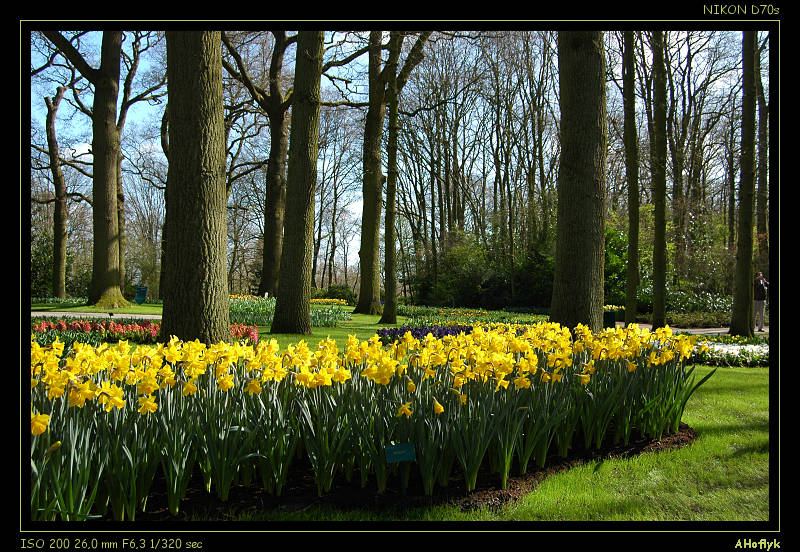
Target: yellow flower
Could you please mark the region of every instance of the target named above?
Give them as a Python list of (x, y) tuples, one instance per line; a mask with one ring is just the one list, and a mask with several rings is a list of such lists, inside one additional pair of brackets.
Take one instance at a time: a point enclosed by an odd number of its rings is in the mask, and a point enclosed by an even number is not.
[(590, 379), (590, 375), (586, 373), (582, 373), (577, 375), (579, 379), (581, 384), (585, 386), (589, 383)]
[(396, 417), (400, 417), (404, 415), (409, 418), (412, 413), (412, 411), (410, 408), (411, 403), (410, 402), (406, 402), (399, 408), (397, 412)]
[(146, 395), (138, 398), (139, 407), (138, 412), (143, 415), (147, 415), (150, 413), (155, 412), (158, 408), (158, 406), (151, 395)]
[(347, 380), (351, 378), (351, 372), (345, 368), (337, 368), (332, 377), (332, 380), (339, 383), (343, 383)]
[(226, 391), (233, 387), (233, 375), (229, 373), (224, 374), (219, 376), (216, 382), (219, 389), (223, 391)]
[(123, 389), (107, 381), (103, 381), (100, 386), (95, 392), (99, 404), (104, 405), (107, 412), (111, 411), (115, 407), (121, 410), (125, 405), (125, 400), (123, 397)]
[(523, 389), (530, 388), (531, 384), (530, 380), (526, 377), (520, 376), (513, 380), (516, 389)]
[(196, 385), (193, 380), (191, 380), (184, 383), (182, 387), (182, 396), (187, 396), (192, 395), (197, 392), (198, 389)]
[(258, 380), (254, 379), (250, 379), (245, 387), (245, 391), (251, 395), (260, 393), (262, 389), (260, 384)]
[(433, 403), (434, 401), (434, 413), (438, 415), (439, 414), (441, 414), (444, 410), (443, 406), (434, 398)]
[(35, 414), (33, 410), (31, 410), (31, 435), (40, 435), (46, 431), (50, 420), (50, 416), (46, 414)]
[(407, 391), (411, 393), (412, 393), (415, 391), (416, 387), (413, 381), (409, 379), (408, 383), (407, 384)]

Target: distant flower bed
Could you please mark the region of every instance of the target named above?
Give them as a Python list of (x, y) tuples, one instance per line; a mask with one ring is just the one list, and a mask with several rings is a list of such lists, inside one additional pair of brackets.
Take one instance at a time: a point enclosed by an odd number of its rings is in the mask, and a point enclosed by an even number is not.
[(423, 340), (429, 334), (438, 340), (446, 336), (457, 336), (462, 333), (467, 336), (472, 333), (473, 327), (469, 325), (459, 325), (455, 324), (444, 326), (407, 326), (392, 328), (385, 328), (377, 330), (377, 334), (384, 343), (392, 343), (401, 339), (408, 331), (414, 339)]
[[(67, 345), (67, 351), (73, 342), (79, 342), (97, 347), (102, 343), (124, 341), (141, 345), (148, 344), (155, 344), (161, 341), (161, 321), (133, 320), (122, 320), (117, 321), (103, 320), (84, 320), (78, 319), (66, 321), (62, 319), (46, 318), (32, 319), (31, 330), (33, 339), (41, 345), (48, 345), (57, 339)], [(231, 323), (231, 341), (244, 341), (250, 345), (258, 344), (258, 327), (254, 325)]]
[[(275, 311), (276, 297), (260, 297), (249, 295), (230, 295), (230, 322), (267, 327), (271, 326)], [(311, 299), (312, 307), (310, 311), (311, 325), (315, 327), (336, 327), (339, 322), (350, 318), (350, 314), (341, 307), (347, 303), (337, 299), (333, 300), (329, 299), (321, 300)]]
[(155, 322), (140, 320), (135, 321), (87, 320), (78, 319), (66, 321), (62, 319), (48, 319), (44, 318), (37, 320), (33, 319), (31, 329), (34, 334), (43, 334), (59, 332), (66, 332), (84, 334), (96, 334), (103, 341), (114, 341), (125, 340), (141, 344), (157, 342), (161, 326), (160, 322)]
[(312, 298), (310, 301), (311, 305), (330, 305), (347, 306), (347, 301), (343, 299), (333, 298)]
[(510, 312), (506, 311), (489, 311), (482, 309), (437, 307), (406, 305), (400, 305), (397, 314), (407, 317), (406, 323), (410, 326), (433, 326), (489, 324), (533, 324), (548, 321), (548, 316), (539, 314)]

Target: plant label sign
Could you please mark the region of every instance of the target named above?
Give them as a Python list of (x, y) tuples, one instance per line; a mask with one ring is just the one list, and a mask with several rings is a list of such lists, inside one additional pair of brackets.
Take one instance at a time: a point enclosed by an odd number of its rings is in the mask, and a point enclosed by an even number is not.
[(388, 445), (385, 447), (387, 463), (395, 463), (407, 461), (415, 461), (415, 449), (413, 443), (402, 443), (404, 444)]

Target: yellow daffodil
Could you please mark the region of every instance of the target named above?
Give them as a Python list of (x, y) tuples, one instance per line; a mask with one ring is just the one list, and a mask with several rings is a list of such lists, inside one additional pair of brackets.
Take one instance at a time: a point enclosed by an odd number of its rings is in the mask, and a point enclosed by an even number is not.
[(154, 412), (158, 409), (158, 405), (153, 398), (152, 395), (146, 395), (139, 398), (138, 401), (139, 405), (138, 412), (143, 415), (148, 415)]
[(434, 413), (438, 415), (442, 413), (444, 410), (443, 406), (434, 398), (433, 400), (434, 406)]
[(46, 414), (36, 414), (32, 408), (31, 413), (31, 435), (40, 435), (44, 433), (47, 429), (50, 420), (50, 416)]
[(182, 387), (182, 393), (181, 391), (182, 396), (189, 396), (193, 395), (197, 392), (198, 388), (194, 381), (195, 380), (185, 381)]
[(232, 388), (234, 384), (233, 381), (233, 375), (229, 373), (226, 373), (219, 376), (216, 381), (218, 388), (223, 391), (227, 391)]
[(244, 388), (246, 392), (251, 395), (258, 394), (262, 391), (262, 387), (257, 379), (250, 379)]
[(397, 412), (396, 417), (401, 417), (403, 416), (410, 417), (412, 413), (412, 411), (410, 407), (411, 403), (410, 402), (406, 402), (399, 408)]

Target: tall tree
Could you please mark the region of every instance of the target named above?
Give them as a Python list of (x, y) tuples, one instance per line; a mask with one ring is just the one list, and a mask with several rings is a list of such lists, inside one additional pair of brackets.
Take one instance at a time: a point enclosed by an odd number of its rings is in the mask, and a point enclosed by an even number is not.
[(767, 218), (767, 208), (769, 192), (768, 163), (768, 125), (769, 109), (761, 75), (761, 50), (766, 46), (769, 36), (768, 36), (759, 48), (759, 52), (756, 57), (756, 63), (755, 74), (758, 98), (758, 166), (756, 200), (756, 230), (758, 254), (758, 269), (769, 278), (769, 240)]
[(381, 140), (386, 107), (386, 85), (388, 77), (388, 69), (382, 67), (382, 31), (371, 31), (369, 37), (368, 64), (369, 104), (365, 122), (363, 142), (363, 189), (361, 244), (359, 252), (360, 264), (360, 289), (358, 302), (353, 312), (364, 314), (380, 314), (382, 310), (380, 299), (379, 259), (380, 239), (380, 221), (383, 183), (384, 179), (381, 169)]
[[(158, 46), (164, 36), (160, 33), (151, 31), (132, 31), (130, 35), (130, 53), (122, 50), (122, 61), (126, 70), (122, 83), (121, 95), (116, 123), (118, 136), (122, 136), (128, 113), (131, 107), (140, 102), (155, 102), (165, 95), (166, 73), (156, 70), (144, 79), (143, 87), (140, 91), (135, 89), (135, 79), (144, 55), (148, 51)], [(125, 198), (122, 175), (122, 167), (123, 155), (121, 149), (117, 161), (117, 214), (118, 222), (119, 272), (120, 286), (124, 288), (126, 282), (125, 265), (127, 242), (126, 235)]]
[(67, 244), (67, 188), (59, 157), (59, 148), (55, 126), (55, 120), (59, 105), (67, 88), (63, 86), (59, 86), (54, 97), (44, 97), (47, 109), (46, 132), (51, 172), (55, 194), (54, 199), (53, 252), (53, 296), (59, 298), (66, 298), (66, 266)]
[(286, 200), (284, 224), (284, 245), (281, 259), (279, 287), (271, 332), (311, 335), (312, 331), (310, 319), (311, 275), (313, 248), (314, 208), (319, 130), (320, 96), (324, 35), (323, 31), (301, 31), (298, 36), (288, 163)]
[(558, 32), (557, 40), (561, 107), (561, 129), (562, 151), (560, 161), (558, 183), (557, 238), (554, 281), (551, 309), (551, 320), (571, 328), (582, 322), (596, 332), (602, 328), (604, 256), (604, 218), (605, 206), (606, 128), (605, 53), (603, 43), (603, 33), (594, 31)]
[(744, 31), (742, 37), (743, 82), (741, 155), (738, 214), (736, 265), (736, 273), (734, 281), (734, 296), (730, 334), (748, 337), (753, 336), (753, 223), (755, 176), (755, 141), (757, 86), (755, 73), (757, 50), (756, 31)]
[(266, 175), (266, 192), (264, 208), (264, 229), (261, 280), (259, 284), (259, 294), (277, 295), (278, 279), (283, 240), (284, 212), (286, 197), (286, 160), (289, 136), (289, 120), (288, 111), (292, 101), (291, 90), (284, 95), (282, 88), (283, 63), (287, 48), (297, 40), (297, 35), (287, 37), (285, 31), (272, 30), (274, 41), (268, 71), (268, 83), (266, 88), (259, 86), (251, 76), (240, 54), (224, 32), (222, 36), (225, 45), (235, 62), (235, 67), (224, 61), (224, 66), (231, 75), (245, 85), (252, 98), (270, 120), (270, 147)]
[(626, 325), (636, 322), (637, 306), (637, 294), (639, 279), (639, 207), (640, 202), (639, 183), (638, 142), (636, 125), (635, 104), (635, 72), (634, 31), (623, 31), (623, 92), (624, 114), (624, 135), (626, 175), (628, 190), (628, 223), (629, 227), (628, 238), (626, 281), (625, 321)]
[(397, 264), (395, 223), (396, 199), (396, 188), (398, 173), (397, 164), (399, 95), (408, 79), (409, 73), (422, 59), (422, 50), (430, 32), (424, 32), (419, 35), (399, 76), (397, 72), (397, 65), (404, 37), (401, 31), (392, 31), (390, 38), (390, 52), (387, 64), (388, 76), (387, 102), (389, 113), (389, 122), (387, 152), (387, 178), (386, 209), (384, 230), (385, 256), (384, 268), (385, 272), (385, 303), (380, 323), (395, 324), (397, 320)]
[(666, 325), (666, 277), (667, 261), (666, 238), (666, 192), (667, 116), (666, 81), (664, 59), (664, 43), (662, 31), (652, 31), (651, 44), (653, 59), (653, 130), (652, 134), (653, 146), (651, 150), (651, 174), (654, 211), (653, 279), (653, 310), (652, 325), (654, 329)]
[(49, 30), (42, 32), (68, 59), (84, 78), (94, 86), (94, 96), (92, 112), (93, 198), (93, 225), (94, 235), (92, 280), (88, 295), (89, 303), (109, 308), (127, 305), (120, 288), (120, 264), (122, 260), (119, 253), (119, 226), (117, 200), (117, 177), (120, 154), (120, 138), (116, 123), (120, 73), (122, 32), (115, 30), (104, 31), (101, 44), (100, 64), (98, 68), (91, 67), (70, 41), (58, 32)]
[(198, 340), (208, 344), (230, 339), (230, 326), (226, 258), (226, 170), (221, 51), (221, 39), (219, 31), (168, 31), (167, 36), (167, 64), (169, 103), (169, 165), (167, 178), (164, 269), (161, 283), (164, 300), (162, 327), (164, 337), (174, 335), (184, 340)]

